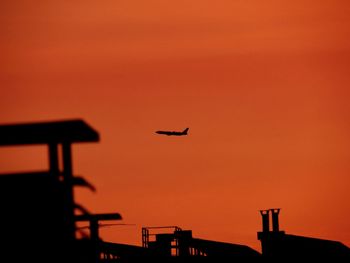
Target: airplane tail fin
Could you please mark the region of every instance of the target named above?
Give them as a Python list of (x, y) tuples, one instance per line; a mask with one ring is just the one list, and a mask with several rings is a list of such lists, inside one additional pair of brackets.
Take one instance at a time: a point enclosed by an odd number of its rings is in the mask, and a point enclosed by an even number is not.
[(186, 128), (183, 132), (183, 134), (187, 135), (188, 133), (189, 128)]

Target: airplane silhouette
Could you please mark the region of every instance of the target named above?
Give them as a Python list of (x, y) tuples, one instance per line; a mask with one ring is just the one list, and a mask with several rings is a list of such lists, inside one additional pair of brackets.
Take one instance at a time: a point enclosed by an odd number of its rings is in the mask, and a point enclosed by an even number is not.
[(187, 135), (188, 133), (189, 128), (187, 128), (181, 132), (175, 131), (156, 131), (157, 134), (161, 134), (171, 136), (180, 136)]

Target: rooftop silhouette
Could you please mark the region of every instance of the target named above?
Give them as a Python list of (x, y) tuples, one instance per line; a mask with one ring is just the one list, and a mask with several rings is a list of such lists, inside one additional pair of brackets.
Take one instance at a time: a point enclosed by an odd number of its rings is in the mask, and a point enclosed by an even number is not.
[[(110, 242), (102, 240), (99, 234), (100, 221), (117, 221), (123, 219), (119, 213), (91, 213), (83, 205), (76, 203), (73, 192), (73, 187), (80, 186), (87, 187), (94, 191), (95, 187), (84, 178), (73, 175), (71, 144), (76, 143), (99, 142), (99, 134), (83, 120), (63, 120), (46, 122), (0, 125), (0, 146), (45, 144), (48, 148), (48, 157), (49, 169), (45, 171), (33, 171), (0, 175), (0, 196), (1, 200), (0, 235), (1, 247), (0, 262), (83, 262), (89, 263), (106, 262), (260, 262), (265, 258), (272, 258), (284, 261), (291, 258), (298, 260), (327, 258), (334, 262), (350, 262), (350, 249), (341, 242), (288, 234), (280, 230), (279, 221), (280, 208), (269, 209), (260, 211), (262, 219), (262, 231), (257, 232), (262, 248), (262, 254), (245, 245), (221, 242), (194, 237), (192, 231), (175, 226), (142, 227), (142, 246), (137, 246)], [(89, 235), (79, 239), (76, 232), (80, 230), (75, 223), (82, 221), (89, 223)], [(171, 132), (162, 131), (157, 133), (168, 135), (187, 135), (188, 128), (178, 134)], [(58, 146), (62, 146), (62, 151), (58, 151)]]

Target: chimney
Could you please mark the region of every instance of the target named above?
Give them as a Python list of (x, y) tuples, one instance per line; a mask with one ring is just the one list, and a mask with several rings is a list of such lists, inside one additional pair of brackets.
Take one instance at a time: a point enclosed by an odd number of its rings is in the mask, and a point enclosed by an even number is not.
[(269, 231), (269, 210), (260, 210), (260, 212), (262, 216), (262, 228), (263, 226), (262, 232), (264, 233), (268, 233)]
[(276, 209), (270, 209), (272, 213), (272, 226), (273, 232), (279, 232), (279, 216), (280, 208)]

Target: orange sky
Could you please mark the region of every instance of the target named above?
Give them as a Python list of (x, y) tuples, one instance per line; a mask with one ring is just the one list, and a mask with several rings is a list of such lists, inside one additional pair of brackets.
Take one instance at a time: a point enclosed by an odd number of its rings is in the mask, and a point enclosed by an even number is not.
[[(6, 0), (0, 2), (0, 88), (0, 123), (82, 118), (101, 133), (101, 142), (94, 144), (78, 144), (74, 146), (74, 172), (90, 180), (99, 190), (94, 194), (84, 189), (76, 190), (76, 199), (93, 212), (120, 212), (124, 218), (123, 222), (137, 224), (132, 226), (101, 228), (103, 240), (141, 245), (141, 226), (175, 225), (192, 230), (195, 237), (248, 245), (261, 250), (255, 234), (262, 228), (258, 209), (281, 207), (280, 226), (288, 233), (337, 240), (350, 246), (349, 204), (350, 174), (350, 103), (350, 5), (347, 0), (309, 1), (246, 0), (108, 1), (36, 1)], [(0, 149), (0, 172), (47, 168), (44, 147)], [(189, 136), (172, 138), (153, 134), (157, 129), (180, 130), (190, 126)]]

